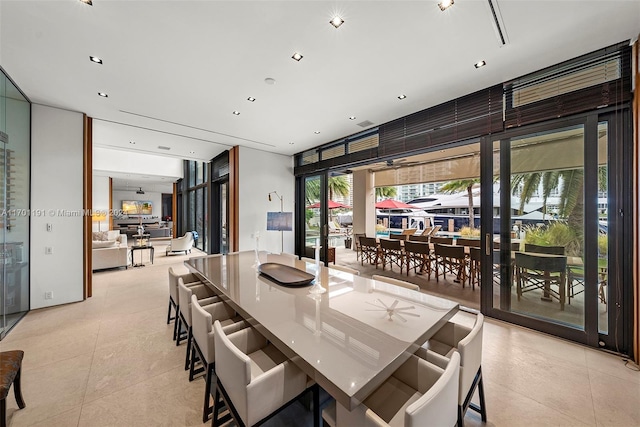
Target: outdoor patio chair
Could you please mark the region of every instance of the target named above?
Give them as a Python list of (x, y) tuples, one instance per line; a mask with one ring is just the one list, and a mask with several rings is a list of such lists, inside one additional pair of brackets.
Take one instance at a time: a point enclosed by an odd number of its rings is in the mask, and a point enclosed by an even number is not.
[(429, 236), (421, 235), (411, 235), (408, 240), (411, 241), (420, 242), (424, 242), (428, 243), (429, 241)]
[(464, 251), (464, 247), (451, 245), (435, 244), (435, 267), (436, 281), (439, 281), (440, 271), (442, 272), (442, 276), (446, 279), (446, 274), (449, 273), (457, 275), (453, 282), (462, 283), (463, 289), (466, 281), (466, 265), (467, 263)]
[[(540, 255), (516, 252), (515, 257), (515, 264), (517, 288), (517, 299), (519, 301), (523, 293), (531, 290), (540, 289), (543, 291), (542, 300), (548, 300), (555, 298), (559, 300), (561, 310), (564, 310), (566, 289), (567, 257), (558, 255)], [(557, 286), (557, 290), (553, 288)]]
[(561, 255), (565, 255), (565, 247), (561, 246), (544, 246), (532, 244), (525, 244), (525, 252), (542, 253), (546, 254)]
[(354, 246), (356, 253), (356, 261), (361, 259), (362, 253), (362, 252), (360, 240), (361, 237), (366, 237), (366, 233), (358, 233), (354, 234)]
[(460, 246), (469, 247), (474, 247), (479, 248), (482, 242), (478, 239), (476, 239), (458, 238), (456, 241), (456, 245)]
[(402, 244), (399, 240), (394, 240), (380, 239), (381, 254), (383, 271), (388, 263), (393, 271), (393, 264), (397, 265), (400, 269), (401, 274), (405, 264), (405, 257), (404, 250)]
[[(432, 259), (430, 247), (429, 243), (421, 242), (407, 241), (405, 244), (405, 249), (407, 265), (407, 277), (409, 274), (409, 270), (413, 267), (415, 274), (423, 274), (426, 272), (428, 280), (430, 279), (431, 271), (431, 265)], [(420, 273), (417, 272), (419, 268)]]
[(366, 261), (373, 265), (378, 266), (379, 261), (378, 246), (375, 238), (374, 238), (364, 236), (360, 238), (361, 250), (361, 265), (364, 265), (365, 260)]
[(449, 237), (441, 237), (431, 236), (430, 239), (430, 243), (435, 244), (452, 245), (453, 243), (453, 238)]

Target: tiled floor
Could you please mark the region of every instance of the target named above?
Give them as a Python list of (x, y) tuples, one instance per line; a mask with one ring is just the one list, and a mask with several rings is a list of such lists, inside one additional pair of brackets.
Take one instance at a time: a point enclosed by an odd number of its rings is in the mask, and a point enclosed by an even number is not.
[[(157, 247), (154, 265), (134, 269), (106, 271), (94, 274), (94, 296), (85, 302), (34, 311), (28, 314), (0, 344), (1, 350), (22, 349), (26, 352), (23, 367), (23, 392), (27, 407), (18, 411), (11, 392), (7, 400), (9, 426), (181, 426), (202, 425), (201, 409), (204, 384), (202, 379), (189, 383), (183, 367), (185, 346), (176, 347), (171, 339), (172, 327), (165, 324), (168, 297), (167, 268), (171, 265), (184, 272), (184, 254), (165, 257), (163, 248)], [(640, 373), (625, 366), (621, 358), (488, 318), (485, 328), (483, 364), (489, 419), (488, 426), (640, 426)], [(467, 426), (482, 425), (477, 415), (470, 412), (466, 418)], [(289, 418), (270, 425), (294, 425)], [(460, 321), (468, 321), (467, 314), (460, 314)]]

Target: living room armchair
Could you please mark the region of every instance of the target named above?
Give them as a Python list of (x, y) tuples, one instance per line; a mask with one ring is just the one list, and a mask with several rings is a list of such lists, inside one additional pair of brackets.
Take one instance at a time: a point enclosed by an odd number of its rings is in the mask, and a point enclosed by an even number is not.
[(183, 237), (175, 238), (171, 239), (170, 243), (166, 249), (166, 255), (175, 252), (180, 252), (184, 251), (185, 255), (190, 252), (194, 242), (192, 232), (188, 231)]

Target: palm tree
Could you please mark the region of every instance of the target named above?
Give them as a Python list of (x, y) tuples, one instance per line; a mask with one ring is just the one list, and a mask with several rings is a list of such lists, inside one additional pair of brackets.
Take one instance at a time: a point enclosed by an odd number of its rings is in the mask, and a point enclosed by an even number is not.
[(333, 200), (334, 195), (336, 194), (340, 196), (345, 197), (349, 195), (351, 187), (347, 179), (343, 176), (336, 176), (334, 177), (330, 177), (328, 181), (329, 200)]
[[(583, 185), (584, 181), (584, 170), (580, 168), (556, 171), (535, 172), (526, 174), (517, 174), (512, 176), (511, 183), (512, 194), (520, 193), (520, 212), (522, 213), (525, 204), (541, 189), (543, 200), (542, 212), (547, 214), (547, 201), (553, 190), (560, 188), (560, 195), (558, 207), (558, 215), (566, 219), (568, 225), (575, 234), (579, 253), (583, 251), (584, 203)], [(606, 167), (604, 173), (598, 170), (599, 180), (604, 176), (606, 181)], [(604, 185), (601, 180), (599, 187)]]
[[(345, 197), (349, 195), (351, 187), (347, 179), (342, 176), (338, 176), (334, 177), (329, 177), (328, 183), (329, 199), (332, 200), (335, 194)], [(311, 204), (320, 200), (320, 178), (306, 179), (305, 186), (305, 195), (307, 204)]]
[(390, 198), (394, 198), (397, 194), (397, 188), (395, 187), (377, 187), (376, 186), (375, 191), (376, 200)]
[(466, 190), (468, 198), (469, 224), (469, 228), (475, 228), (474, 216), (473, 207), (474, 207), (473, 200), (473, 195), (472, 190), (474, 185), (480, 183), (479, 177), (474, 179), (466, 179), (450, 181), (444, 184), (439, 190), (445, 193), (452, 194)]

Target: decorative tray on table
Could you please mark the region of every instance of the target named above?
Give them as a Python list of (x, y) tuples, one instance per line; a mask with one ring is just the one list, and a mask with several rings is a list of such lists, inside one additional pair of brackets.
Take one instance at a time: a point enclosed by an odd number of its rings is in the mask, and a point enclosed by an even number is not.
[(305, 286), (310, 284), (316, 277), (313, 275), (290, 266), (276, 263), (264, 263), (259, 266), (258, 270), (264, 275), (278, 283), (284, 286)]

